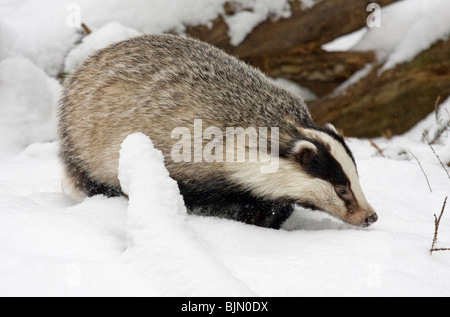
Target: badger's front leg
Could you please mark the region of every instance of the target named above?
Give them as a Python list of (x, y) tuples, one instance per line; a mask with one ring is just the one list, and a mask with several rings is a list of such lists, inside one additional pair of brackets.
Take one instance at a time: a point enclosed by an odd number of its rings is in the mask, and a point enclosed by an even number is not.
[(264, 201), (256, 198), (251, 195), (238, 193), (240, 194), (229, 194), (209, 200), (195, 200), (185, 196), (185, 202), (189, 213), (205, 216), (214, 216), (238, 221), (262, 227), (280, 229), (281, 226), (293, 212), (294, 208), (292, 204), (282, 203), (270, 201)]

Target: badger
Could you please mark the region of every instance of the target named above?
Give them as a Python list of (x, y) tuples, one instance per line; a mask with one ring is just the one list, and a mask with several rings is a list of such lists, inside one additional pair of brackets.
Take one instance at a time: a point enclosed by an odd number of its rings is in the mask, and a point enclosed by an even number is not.
[[(58, 132), (60, 143), (60, 157), (64, 167), (63, 189), (76, 200), (100, 194), (110, 197), (123, 195), (118, 178), (119, 151), (123, 140), (132, 133), (141, 132), (150, 137), (155, 147), (162, 151), (169, 174), (178, 184), (188, 212), (196, 214), (231, 219), (263, 227), (278, 229), (292, 214), (296, 205), (323, 211), (345, 222), (357, 226), (366, 227), (377, 221), (377, 215), (363, 194), (354, 157), (343, 139), (332, 125), (320, 126), (314, 123), (303, 99), (277, 85), (260, 71), (208, 44), (191, 38), (174, 35), (142, 35), (111, 45), (92, 54), (66, 78), (58, 112)], [(192, 130), (195, 121), (200, 119), (204, 127), (214, 127), (224, 131), (229, 127), (273, 127), (277, 128), (277, 151), (272, 151), (279, 159), (276, 172), (262, 173), (262, 161), (217, 159), (213, 161), (173, 160), (174, 129), (181, 127)], [(249, 157), (252, 146), (246, 144), (244, 157)], [(264, 137), (268, 144), (274, 143), (270, 132)], [(209, 140), (202, 140), (204, 146)]]

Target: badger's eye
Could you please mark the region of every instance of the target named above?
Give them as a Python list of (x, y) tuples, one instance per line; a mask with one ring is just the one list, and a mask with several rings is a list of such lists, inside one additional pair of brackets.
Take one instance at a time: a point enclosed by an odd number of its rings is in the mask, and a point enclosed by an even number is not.
[(338, 185), (335, 187), (336, 193), (340, 196), (347, 196), (349, 192), (347, 188), (347, 186), (342, 185)]

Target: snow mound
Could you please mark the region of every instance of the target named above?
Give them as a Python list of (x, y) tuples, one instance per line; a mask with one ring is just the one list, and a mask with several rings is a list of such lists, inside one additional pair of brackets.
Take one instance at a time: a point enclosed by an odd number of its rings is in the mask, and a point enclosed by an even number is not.
[(106, 47), (114, 43), (118, 42), (137, 36), (141, 35), (141, 33), (132, 28), (126, 27), (117, 22), (112, 22), (107, 24), (83, 38), (82, 43), (76, 46), (70, 51), (65, 60), (64, 72), (69, 72), (93, 53), (98, 50)]
[(354, 46), (352, 50), (361, 51), (376, 51), (379, 60), (386, 62), (381, 70), (386, 70), (394, 67), (398, 64), (411, 61), (421, 52), (427, 49), (433, 44), (439, 40), (447, 39), (450, 34), (450, 21), (449, 17), (450, 7), (450, 1), (446, 0), (407, 0), (394, 3), (381, 9), (381, 27), (377, 28), (370, 28), (359, 43)]
[(44, 71), (39, 68), (26, 58), (16, 57), (3, 60), (0, 63), (0, 98), (1, 102), (0, 113), (0, 132), (3, 137), (0, 140), (0, 156), (6, 156), (6, 153), (17, 153), (22, 150), (31, 143), (37, 142), (54, 140), (56, 137), (56, 107), (60, 90), (60, 85), (56, 80), (47, 76)]
[[(71, 46), (75, 41), (77, 37), (76, 30), (68, 26), (66, 20), (68, 16), (67, 8), (68, 4), (75, 1), (67, 0), (43, 0), (41, 1), (10, 1), (4, 4), (5, 0), (1, 2), (0, 15), (0, 31), (1, 41), (0, 50), (0, 59), (14, 57), (23, 57), (28, 59), (52, 77), (56, 77), (61, 70), (64, 58)], [(6, 43), (2, 42), (6, 38)]]
[[(129, 196), (128, 217), (126, 229), (127, 241), (126, 261), (134, 270), (147, 277), (153, 287), (157, 287), (162, 294), (174, 296), (224, 296), (231, 293), (242, 296), (252, 295), (251, 291), (239, 280), (232, 275), (211, 253), (207, 245), (187, 222), (186, 210), (176, 182), (170, 176), (164, 165), (164, 161), (162, 153), (154, 148), (150, 139), (142, 133), (135, 133), (125, 138), (120, 151), (119, 178), (123, 191)], [(213, 278), (215, 283), (210, 283)]]

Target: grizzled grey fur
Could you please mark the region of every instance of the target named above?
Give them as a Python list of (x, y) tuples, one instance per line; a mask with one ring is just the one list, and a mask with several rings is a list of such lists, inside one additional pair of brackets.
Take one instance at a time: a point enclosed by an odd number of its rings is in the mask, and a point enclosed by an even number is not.
[[(216, 48), (196, 40), (172, 35), (145, 35), (112, 45), (93, 54), (70, 75), (65, 82), (59, 110), (59, 134), (61, 145), (60, 156), (65, 167), (65, 188), (75, 199), (98, 194), (114, 196), (123, 194), (117, 176), (120, 144), (130, 133), (143, 132), (151, 138), (155, 146), (163, 152), (166, 166), (172, 178), (176, 180), (189, 210), (198, 214), (219, 216), (271, 228), (278, 228), (291, 214), (295, 203), (324, 210), (319, 198), (318, 189), (313, 189), (311, 195), (305, 194), (294, 197), (290, 194), (283, 194), (279, 184), (270, 189), (271, 177), (239, 177), (250, 167), (246, 165), (231, 165), (224, 162), (205, 163), (183, 162), (175, 163), (170, 156), (174, 142), (171, 138), (171, 131), (177, 127), (188, 127), (192, 132), (194, 119), (202, 119), (204, 127), (215, 126), (225, 131), (226, 127), (280, 127), (280, 155), (286, 167), (285, 174), (274, 176), (292, 183), (290, 168), (304, 178), (318, 179), (297, 161), (291, 150), (296, 140), (308, 140), (311, 146), (325, 152), (341, 143), (342, 151), (351, 154), (341, 138), (328, 128), (315, 126), (303, 100), (269, 81), (263, 73)], [(357, 223), (362, 222), (368, 213), (366, 209), (357, 220), (345, 220), (343, 215), (337, 215), (346, 221)], [(321, 146), (323, 134), (332, 139), (327, 146)], [(314, 182), (308, 184), (302, 183), (298, 192), (314, 186)]]

